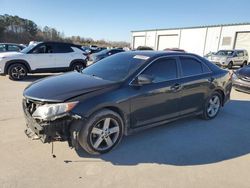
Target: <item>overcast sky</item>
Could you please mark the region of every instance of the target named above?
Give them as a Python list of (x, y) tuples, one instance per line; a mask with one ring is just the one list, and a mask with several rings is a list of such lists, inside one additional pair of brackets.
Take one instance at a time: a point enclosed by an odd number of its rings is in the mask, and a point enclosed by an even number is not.
[(152, 29), (161, 28), (208, 25), (215, 24), (237, 23), (250, 22), (250, 11), (249, 13), (250, 4), (250, 0), (229, 0), (225, 1), (211, 0), (207, 1), (201, 0), (177, 1), (159, 0), (143, 0), (141, 1), (131, 0), (47, 0), (0, 0), (0, 14), (6, 14), (15, 15), (32, 20), (37, 24), (42, 27), (46, 25), (54, 27), (59, 31), (64, 32), (65, 36), (78, 35), (84, 37), (90, 37), (94, 39), (103, 39), (117, 41), (130, 41), (131, 34), (130, 30)]

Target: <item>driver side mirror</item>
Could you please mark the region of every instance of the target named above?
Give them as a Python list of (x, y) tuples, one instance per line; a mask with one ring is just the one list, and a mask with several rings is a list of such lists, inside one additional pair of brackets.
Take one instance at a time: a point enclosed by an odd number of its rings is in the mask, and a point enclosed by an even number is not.
[(135, 86), (141, 86), (145, 85), (150, 84), (153, 82), (153, 77), (148, 75), (142, 75), (144, 74), (140, 75), (134, 80), (132, 84)]

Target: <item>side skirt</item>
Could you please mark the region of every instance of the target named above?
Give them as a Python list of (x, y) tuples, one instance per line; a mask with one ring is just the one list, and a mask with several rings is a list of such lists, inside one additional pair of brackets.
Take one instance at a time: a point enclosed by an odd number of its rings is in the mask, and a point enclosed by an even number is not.
[(143, 126), (136, 128), (128, 128), (128, 130), (126, 136), (129, 135), (145, 130), (151, 128), (167, 124), (168, 123), (179, 120), (179, 119), (183, 119), (184, 118), (197, 116), (202, 114), (202, 111), (198, 112), (192, 113), (191, 114), (183, 115), (183, 116), (170, 119), (159, 122), (154, 123)]

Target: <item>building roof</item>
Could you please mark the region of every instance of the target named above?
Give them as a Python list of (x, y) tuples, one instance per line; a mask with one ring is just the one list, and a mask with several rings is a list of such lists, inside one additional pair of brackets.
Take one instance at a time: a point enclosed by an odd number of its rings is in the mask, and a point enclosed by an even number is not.
[(187, 27), (179, 27), (173, 28), (175, 27), (171, 28), (159, 29), (155, 29), (139, 30), (134, 30), (130, 32), (139, 32), (154, 31), (170, 30), (186, 29), (202, 28), (213, 27), (217, 27), (232, 26), (248, 25), (250, 25), (250, 22), (243, 22), (245, 23), (240, 23), (226, 24), (210, 25), (199, 26)]

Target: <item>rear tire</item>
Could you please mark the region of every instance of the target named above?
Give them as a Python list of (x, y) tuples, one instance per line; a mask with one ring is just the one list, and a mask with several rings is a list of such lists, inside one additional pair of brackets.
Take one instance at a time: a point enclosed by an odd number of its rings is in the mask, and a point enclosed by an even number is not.
[(214, 92), (207, 100), (205, 103), (202, 116), (203, 119), (208, 120), (215, 118), (218, 114), (221, 108), (222, 104), (222, 97), (220, 93), (216, 92)]
[(97, 155), (106, 153), (110, 151), (116, 146), (119, 144), (122, 139), (123, 134), (124, 130), (124, 124), (122, 119), (119, 114), (113, 111), (106, 109), (103, 110), (93, 114), (82, 128), (80, 132), (79, 131), (78, 141), (80, 146), (88, 153), (92, 155)]
[(79, 62), (74, 63), (71, 67), (71, 70), (74, 71), (80, 72), (84, 69), (86, 68), (86, 64)]
[(244, 61), (242, 65), (240, 66), (243, 67), (247, 65), (247, 61)]
[(25, 65), (18, 63), (10, 65), (10, 67), (8, 69), (8, 74), (10, 79), (13, 80), (17, 81), (22, 80), (27, 76), (28, 71)]
[(233, 65), (233, 64), (232, 60), (230, 63), (229, 61), (228, 68), (228, 69), (232, 69)]

